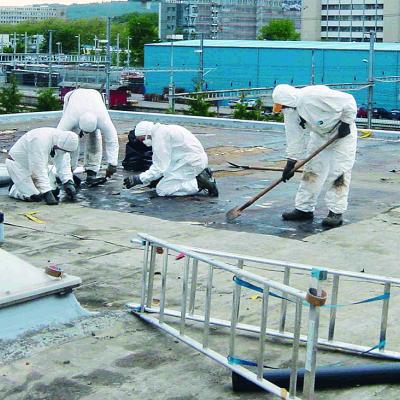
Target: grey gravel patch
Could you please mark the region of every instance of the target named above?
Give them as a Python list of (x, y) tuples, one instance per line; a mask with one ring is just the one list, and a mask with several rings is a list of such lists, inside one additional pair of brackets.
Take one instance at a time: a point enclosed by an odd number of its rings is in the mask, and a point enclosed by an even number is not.
[(109, 312), (105, 313), (98, 313), (88, 317), (75, 321), (74, 324), (59, 325), (49, 328), (45, 328), (39, 331), (31, 332), (14, 340), (0, 341), (0, 365), (22, 358), (28, 357), (31, 355), (51, 346), (59, 345), (72, 339), (89, 336), (94, 332), (113, 327), (116, 321), (130, 321), (131, 317), (126, 312)]
[(61, 378), (57, 378), (48, 384), (38, 383), (33, 386), (29, 394), (28, 394), (22, 399), (25, 400), (78, 400), (82, 397), (89, 394), (93, 390), (89, 386), (67, 379)]

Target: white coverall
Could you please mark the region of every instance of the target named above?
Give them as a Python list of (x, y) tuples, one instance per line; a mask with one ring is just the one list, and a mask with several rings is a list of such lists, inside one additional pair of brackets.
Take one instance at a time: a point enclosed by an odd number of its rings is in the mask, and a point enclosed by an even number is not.
[(176, 125), (164, 125), (156, 123), (152, 131), (152, 148), (153, 152), (152, 165), (148, 170), (140, 174), (139, 177), (143, 184), (147, 184), (162, 177), (156, 187), (156, 191), (159, 196), (178, 196), (191, 195), (197, 193), (199, 189), (196, 178), (208, 165), (208, 159), (203, 147), (197, 138), (188, 130), (183, 127)]
[[(342, 122), (349, 124), (351, 133), (343, 138), (340, 138), (306, 164), (295, 200), (295, 208), (305, 212), (313, 212), (325, 181), (328, 187), (325, 198), (326, 204), (329, 210), (339, 215), (346, 211), (348, 203), (348, 196), (352, 170), (355, 160), (357, 140), (357, 129), (355, 123), (357, 107), (354, 97), (349, 94), (331, 89), (322, 85), (311, 86), (299, 89), (286, 85), (278, 85), (274, 92), (274, 102), (295, 108), (283, 109), (287, 144), (287, 158), (298, 160), (303, 158), (306, 145), (305, 135), (310, 132), (310, 137), (307, 148), (307, 154), (310, 154), (337, 133), (338, 125)], [(302, 117), (305, 122), (305, 129), (299, 125)]]
[[(14, 183), (9, 192), (9, 196), (21, 200), (28, 200), (30, 196), (42, 194), (57, 188), (56, 179), (56, 174), (63, 184), (73, 179), (71, 169), (69, 153), (61, 150), (55, 150), (55, 155), (53, 159), (50, 154), (56, 144), (61, 148), (65, 145), (66, 141), (71, 142), (70, 135), (74, 135), (75, 139), (75, 144), (74, 149), (76, 149), (78, 140), (75, 133), (71, 132), (65, 132), (58, 129), (45, 127), (32, 130), (23, 135), (13, 146), (9, 151), (9, 155), (12, 159), (6, 158), (6, 166), (9, 174)], [(54, 169), (50, 164), (52, 162)]]
[[(83, 89), (79, 88), (69, 92), (65, 95), (64, 100), (63, 115), (58, 125), (58, 129), (79, 132), (79, 121), (81, 116), (86, 113), (94, 114), (97, 118), (97, 126), (94, 132), (85, 134), (85, 145), (84, 164), (85, 170), (90, 170), (96, 172), (100, 170), (102, 155), (102, 136), (103, 134), (105, 144), (106, 160), (110, 165), (118, 166), (118, 159), (119, 145), (117, 132), (112, 122), (101, 95), (98, 91), (91, 89)], [(78, 150), (71, 155), (72, 160), (71, 163), (74, 170), (77, 166), (79, 155), (79, 146)]]

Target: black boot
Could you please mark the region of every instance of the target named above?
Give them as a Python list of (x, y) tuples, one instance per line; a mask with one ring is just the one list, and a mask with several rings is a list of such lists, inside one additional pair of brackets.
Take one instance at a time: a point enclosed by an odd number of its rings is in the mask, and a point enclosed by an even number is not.
[(92, 183), (96, 178), (97, 173), (95, 171), (89, 170), (87, 170), (85, 171), (87, 175), (86, 179), (86, 183)]
[(196, 178), (199, 189), (199, 191), (203, 190), (207, 190), (208, 196), (213, 197), (218, 197), (219, 194), (218, 191), (215, 179), (213, 178), (211, 170), (209, 168), (205, 168)]
[(324, 227), (328, 227), (332, 228), (337, 227), (343, 224), (343, 221), (342, 214), (337, 214), (331, 211), (330, 210), (327, 217), (326, 217), (322, 220), (322, 224)]
[(296, 221), (301, 221), (312, 220), (313, 218), (313, 212), (306, 212), (299, 210), (295, 208), (294, 210), (288, 212), (284, 212), (282, 215), (283, 220)]

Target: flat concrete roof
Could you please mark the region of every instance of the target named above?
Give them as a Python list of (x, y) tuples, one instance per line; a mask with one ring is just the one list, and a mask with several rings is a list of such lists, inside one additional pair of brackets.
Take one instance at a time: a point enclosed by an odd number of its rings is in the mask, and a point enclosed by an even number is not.
[[(231, 392), (231, 374), (207, 358), (123, 311), (124, 303), (138, 301), (140, 294), (143, 249), (130, 241), (140, 231), (173, 243), (365, 273), (399, 277), (400, 238), (399, 173), (398, 151), (400, 144), (399, 139), (384, 139), (377, 135), (359, 141), (358, 157), (354, 171), (349, 210), (345, 217), (345, 226), (323, 232), (319, 223), (327, 211), (321, 197), (315, 224), (283, 224), (279, 212), (292, 207), (298, 182), (298, 177), (277, 188), (229, 226), (224, 221), (225, 211), (242, 203), (280, 174), (275, 172), (230, 169), (227, 160), (240, 164), (282, 166), (285, 145), (282, 131), (278, 127), (267, 129), (247, 128), (243, 125), (219, 127), (204, 123), (184, 124), (193, 131), (206, 148), (222, 194), (218, 200), (197, 196), (189, 198), (156, 198), (149, 191), (123, 190), (120, 183), (128, 173), (121, 170), (105, 186), (80, 192), (78, 204), (63, 202), (57, 207), (11, 200), (4, 189), (0, 189), (0, 203), (6, 218), (6, 241), (1, 248), (36, 265), (55, 263), (67, 272), (81, 277), (83, 282), (75, 294), (83, 306), (99, 314), (73, 323), (33, 332), (17, 340), (9, 342), (0, 341), (0, 390), (8, 400), (55, 398), (92, 400), (106, 398), (124, 400), (135, 398), (165, 400), (190, 399), (218, 400), (222, 399), (259, 400), (267, 398), (265, 393), (240, 394)], [(372, 347), (378, 343), (382, 302), (339, 308), (337, 312), (337, 338)], [(397, 385), (376, 385), (318, 392), (316, 396), (328, 400), (375, 400), (379, 398), (398, 398)], [(14, 119), (0, 123), (0, 148), (9, 148), (25, 130), (44, 125), (55, 126), (57, 119), (37, 120), (34, 115), (20, 124)], [(347, 303), (381, 294), (383, 289), (366, 284), (356, 285), (352, 279), (343, 279), (338, 302)], [(218, 317), (229, 310), (232, 299), (232, 282), (223, 280), (217, 272), (213, 296), (212, 316)], [(397, 324), (400, 313), (398, 288), (393, 285), (390, 305), (387, 344), (392, 349), (400, 348)], [(318, 351), (318, 365), (379, 363), (380, 361), (364, 357), (324, 351)], [(291, 346), (268, 341), (266, 345), (266, 364), (276, 367), (287, 367)], [(168, 303), (176, 307), (182, 288), (181, 276), (183, 261), (173, 261), (174, 275), (168, 281)], [(243, 289), (241, 301), (244, 307), (240, 322), (257, 324), (256, 312), (261, 301)], [(119, 134), (121, 147), (120, 160), (124, 154), (126, 132), (137, 122), (137, 114), (120, 114), (124, 117), (113, 117)], [(209, 343), (227, 355), (228, 336), (224, 330), (212, 328)], [(258, 341), (250, 336), (242, 336), (236, 345), (240, 355), (252, 357)], [(261, 276), (282, 281), (283, 275), (272, 268), (246, 265), (249, 270)], [(268, 326), (277, 327), (280, 299), (271, 299)], [(290, 284), (303, 290), (309, 286), (309, 274), (294, 274)], [(321, 311), (321, 334), (326, 336), (330, 308)], [(35, 211), (44, 224), (37, 224), (23, 216), (26, 211)], [(160, 284), (161, 258), (157, 258), (155, 279), (157, 289)], [(200, 292), (204, 292), (206, 272), (201, 262), (202, 279), (198, 283)], [(304, 363), (304, 347), (300, 348), (299, 364)], [(199, 336), (202, 331), (193, 327), (189, 333)], [(201, 295), (196, 310), (202, 311)], [(154, 302), (159, 298), (159, 291), (154, 291)]]

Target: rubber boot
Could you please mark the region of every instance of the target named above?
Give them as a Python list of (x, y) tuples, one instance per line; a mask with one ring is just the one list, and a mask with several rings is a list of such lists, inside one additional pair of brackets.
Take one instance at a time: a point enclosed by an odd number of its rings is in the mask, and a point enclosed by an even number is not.
[(337, 227), (343, 224), (343, 221), (342, 214), (337, 214), (331, 211), (330, 210), (327, 217), (326, 217), (322, 220), (322, 224), (324, 227), (328, 227), (332, 228)]
[(60, 190), (61, 189), (57, 187), (57, 188), (52, 190), (52, 192), (56, 200), (59, 201)]
[(85, 171), (87, 175), (86, 179), (86, 183), (91, 184), (89, 183), (93, 183), (93, 182), (96, 178), (97, 173), (95, 171), (89, 170), (87, 170)]
[(211, 170), (209, 168), (205, 168), (196, 178), (199, 189), (199, 191), (206, 190), (208, 194), (208, 196), (213, 197), (218, 197), (219, 194), (218, 191), (215, 179), (213, 178)]
[(299, 210), (295, 208), (294, 210), (288, 212), (284, 212), (282, 215), (283, 220), (296, 221), (301, 221), (312, 220), (313, 218), (313, 212), (306, 212)]

